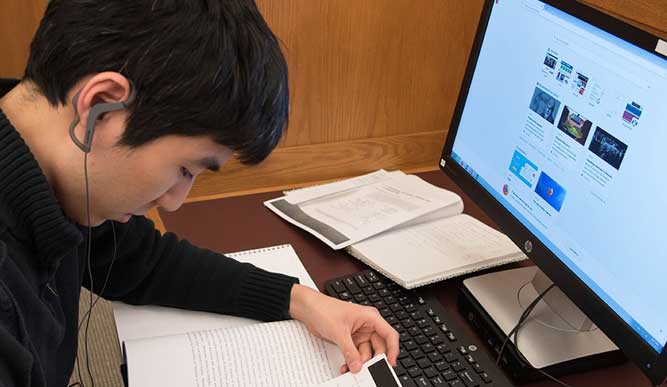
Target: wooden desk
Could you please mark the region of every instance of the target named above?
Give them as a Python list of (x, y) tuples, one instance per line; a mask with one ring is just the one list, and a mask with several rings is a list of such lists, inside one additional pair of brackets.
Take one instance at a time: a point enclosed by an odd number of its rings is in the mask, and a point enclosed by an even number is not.
[[(328, 279), (356, 272), (367, 268), (362, 263), (341, 251), (333, 251), (316, 238), (281, 219), (262, 205), (263, 201), (280, 196), (280, 192), (266, 193), (185, 204), (179, 211), (172, 213), (161, 211), (160, 214), (167, 230), (174, 232), (197, 245), (221, 252), (231, 252), (288, 243), (293, 246), (313, 280), (321, 290)], [(603, 386), (608, 387), (634, 387), (649, 386), (650, 382), (645, 378), (634, 364), (627, 362), (619, 366), (564, 377), (563, 380), (575, 387)], [(456, 310), (456, 291), (462, 279), (457, 279), (422, 287), (421, 291), (434, 293), (446, 308), (451, 311), (472, 337), (477, 337)], [(456, 192), (464, 199), (465, 212), (492, 226), (497, 227), (478, 206), (471, 202), (455, 184), (444, 174), (439, 171), (418, 174), (431, 183)], [(558, 386), (555, 382), (546, 381), (525, 385), (532, 387)], [(477, 343), (479, 348), (487, 348)]]

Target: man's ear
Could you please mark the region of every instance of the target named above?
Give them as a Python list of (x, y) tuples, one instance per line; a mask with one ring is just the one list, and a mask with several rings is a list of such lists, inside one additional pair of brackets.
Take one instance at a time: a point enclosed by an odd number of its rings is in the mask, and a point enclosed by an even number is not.
[[(104, 126), (105, 116), (126, 108), (132, 101), (134, 97), (134, 92), (131, 82), (121, 74), (113, 72), (104, 72), (95, 75), (86, 81), (72, 99), (75, 116), (70, 127), (70, 135), (75, 144), (85, 152), (89, 152), (92, 147), (94, 135), (97, 126)], [(104, 137), (116, 138), (124, 131), (124, 118), (122, 124), (115, 126), (123, 126), (114, 129), (120, 133), (103, 133)]]

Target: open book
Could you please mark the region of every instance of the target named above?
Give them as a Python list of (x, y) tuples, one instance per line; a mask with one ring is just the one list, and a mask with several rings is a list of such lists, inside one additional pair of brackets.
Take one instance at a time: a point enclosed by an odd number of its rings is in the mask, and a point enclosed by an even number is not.
[[(243, 318), (157, 306), (133, 306), (114, 301), (114, 315), (127, 366), (128, 387), (159, 387), (274, 386), (311, 386), (400, 387), (397, 377), (382, 354), (367, 362), (361, 373), (339, 375), (338, 370), (345, 360), (337, 347), (314, 336), (297, 320), (269, 323)], [(271, 271), (279, 271), (299, 278), (301, 284), (317, 289), (290, 244), (226, 254), (226, 255)]]
[(265, 202), (266, 206), (287, 221), (309, 232), (334, 249), (345, 248), (349, 253), (404, 287), (411, 288), (526, 258), (519, 248), (504, 234), (463, 213), (463, 200), (453, 192), (432, 185), (413, 175), (406, 175), (399, 171), (391, 172), (381, 170), (370, 174), (338, 182), (287, 192), (285, 196)]
[(126, 342), (126, 354), (130, 372), (129, 386), (154, 387), (204, 387), (243, 386), (272, 387), (277, 386), (292, 387), (400, 387), (400, 383), (393, 370), (388, 364), (384, 355), (380, 355), (365, 364), (361, 373), (354, 375), (350, 373), (340, 375), (338, 371), (344, 360), (337, 347), (310, 334), (303, 324), (294, 320), (290, 320), (232, 328), (193, 332), (180, 335), (133, 340)]

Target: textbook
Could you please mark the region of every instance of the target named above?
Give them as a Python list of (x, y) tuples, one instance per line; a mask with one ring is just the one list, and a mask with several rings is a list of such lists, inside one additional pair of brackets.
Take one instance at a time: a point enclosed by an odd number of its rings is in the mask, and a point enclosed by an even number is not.
[(285, 196), (264, 202), (266, 206), (287, 221), (309, 232), (334, 249), (344, 249), (350, 254), (405, 288), (409, 289), (461, 275), (525, 259), (525, 255), (507, 236), (472, 217), (463, 213), (463, 200), (453, 192), (431, 185), (418, 177), (397, 171), (391, 172), (381, 170), (370, 174), (332, 183), (285, 192)]
[[(184, 334), (131, 340), (125, 343), (125, 353), (128, 364), (128, 387), (171, 387), (261, 386), (308, 387), (334, 387), (355, 385), (361, 387), (399, 387), (400, 383), (383, 355), (366, 363), (361, 373), (340, 375), (339, 370), (344, 361), (339, 349), (332, 344), (312, 335), (301, 322), (293, 320), (248, 325), (232, 328), (192, 332)], [(384, 360), (384, 367), (372, 365), (380, 360)], [(374, 383), (375, 379), (383, 381), (382, 385)]]

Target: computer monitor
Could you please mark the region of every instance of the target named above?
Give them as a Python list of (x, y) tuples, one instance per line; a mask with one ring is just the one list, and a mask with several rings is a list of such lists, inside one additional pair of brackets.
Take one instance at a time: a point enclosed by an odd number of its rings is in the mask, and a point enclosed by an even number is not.
[(440, 163), (441, 167), (501, 228), (537, 265), (656, 385), (664, 380), (667, 369), (667, 244), (667, 180), (663, 172), (667, 167), (667, 42), (573, 0), (487, 0), (485, 5)]

